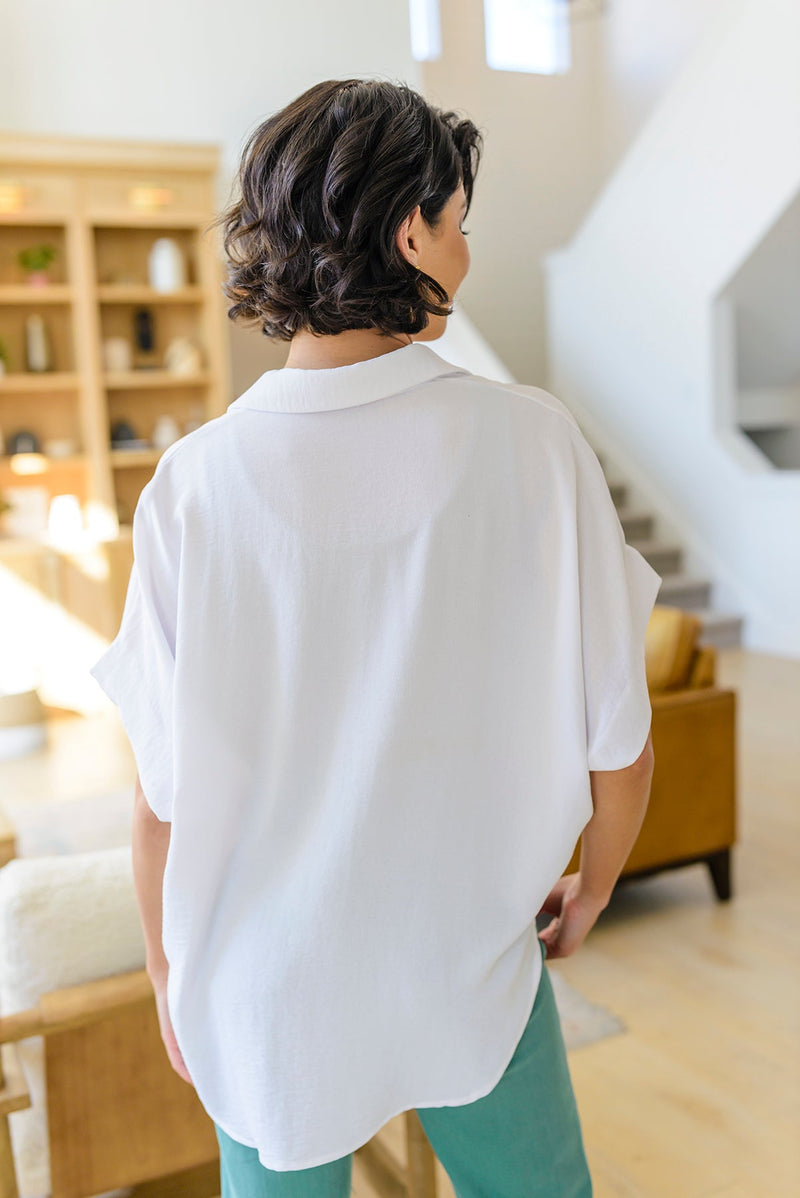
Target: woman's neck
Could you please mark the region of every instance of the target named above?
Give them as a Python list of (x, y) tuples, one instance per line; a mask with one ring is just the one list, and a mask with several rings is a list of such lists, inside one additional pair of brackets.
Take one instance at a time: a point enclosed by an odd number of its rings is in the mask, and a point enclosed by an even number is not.
[(293, 336), (285, 367), (299, 369), (323, 369), (349, 365), (389, 353), (411, 343), (413, 337), (404, 333), (386, 335), (375, 329), (351, 329), (335, 335), (317, 335), (305, 330), (300, 330)]

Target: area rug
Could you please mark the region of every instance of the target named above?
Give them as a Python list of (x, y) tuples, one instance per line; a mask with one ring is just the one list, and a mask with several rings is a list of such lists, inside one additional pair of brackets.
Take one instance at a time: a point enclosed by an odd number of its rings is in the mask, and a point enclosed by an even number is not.
[[(117, 847), (130, 843), (134, 790), (132, 786), (106, 794), (55, 802), (21, 801), (3, 801), (3, 809), (15, 832), (17, 856), (38, 856), (55, 854), (88, 852)], [(559, 974), (557, 966), (550, 964), (548, 968), (567, 1050), (571, 1051), (627, 1030), (625, 1024), (609, 1010), (586, 999)]]

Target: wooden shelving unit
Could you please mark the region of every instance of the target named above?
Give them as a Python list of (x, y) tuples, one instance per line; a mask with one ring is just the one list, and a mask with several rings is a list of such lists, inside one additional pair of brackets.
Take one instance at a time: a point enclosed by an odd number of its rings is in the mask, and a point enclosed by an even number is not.
[[(170, 415), (182, 433), (224, 412), (231, 398), (219, 231), (208, 227), (215, 213), (219, 149), (215, 146), (0, 134), (0, 338), (8, 359), (0, 380), (0, 422), (6, 453), (0, 456), (0, 492), (27, 486), (45, 488), (48, 502), (65, 493), (78, 497), (89, 538), (96, 527), (98, 544), (117, 541), (129, 551), (131, 521), (138, 497), (161, 456), (152, 439), (158, 417)], [(166, 294), (149, 285), (148, 260), (155, 239), (166, 236), (178, 243), (187, 267), (186, 286)], [(26, 369), (25, 320), (33, 312), (43, 318), (52, 352), (52, 369), (39, 373)], [(18, 262), (19, 250), (46, 242), (57, 249), (45, 285), (32, 286)], [(198, 348), (201, 366), (195, 374), (183, 375), (168, 371), (164, 353), (174, 338), (187, 338)], [(109, 580), (110, 607), (100, 595), (91, 622), (107, 630), (116, 627), (126, 578)], [(104, 370), (104, 341), (123, 336), (131, 345), (134, 369), (120, 374)], [(23, 430), (33, 433), (43, 450), (34, 463), (9, 455), (11, 437)], [(139, 350), (135, 330), (136, 312), (148, 310), (155, 341), (150, 354)], [(111, 427), (120, 420), (132, 425), (140, 449), (111, 443)], [(0, 534), (0, 563), (15, 556), (11, 542), (21, 539), (30, 548), (31, 538)], [(54, 551), (47, 534), (42, 536), (42, 553)], [(108, 554), (117, 562), (129, 560), (116, 549)]]

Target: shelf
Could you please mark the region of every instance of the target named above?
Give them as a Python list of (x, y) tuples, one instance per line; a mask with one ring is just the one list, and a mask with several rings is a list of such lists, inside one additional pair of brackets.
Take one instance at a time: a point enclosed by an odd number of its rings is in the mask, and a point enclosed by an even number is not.
[(100, 285), (97, 290), (97, 297), (100, 303), (115, 304), (202, 303), (205, 298), (204, 292), (198, 286), (188, 286), (172, 292), (159, 292), (146, 285)]
[(114, 449), (110, 450), (110, 460), (113, 468), (120, 468), (156, 465), (164, 451), (156, 448), (132, 450)]
[(51, 372), (11, 372), (0, 375), (0, 391), (15, 392), (50, 392), (56, 390), (78, 389), (81, 384), (81, 378), (79, 374), (74, 372)]
[(4, 304), (25, 305), (54, 304), (52, 303), (67, 304), (73, 302), (75, 296), (74, 289), (68, 285), (53, 284), (41, 287), (24, 284), (20, 285), (0, 285), (0, 303)]
[[(221, 299), (223, 268), (219, 230), (211, 228), (217, 213), (219, 146), (104, 139), (34, 138), (0, 133), (0, 334), (5, 350), (5, 373), (0, 375), (0, 420), (7, 453), (0, 455), (0, 492), (40, 488), (52, 499), (67, 492), (103, 514), (101, 525), (123, 523), (118, 539), (130, 539), (130, 522), (142, 491), (164, 454), (157, 428), (162, 415), (171, 417), (179, 430), (197, 427), (223, 413), (229, 395), (228, 325)], [(70, 584), (84, 627), (113, 629), (121, 618), (131, 555), (110, 552), (108, 576)], [(184, 285), (169, 293), (152, 288), (150, 263), (155, 241), (165, 236), (176, 242), (185, 263)], [(51, 348), (50, 372), (27, 371), (28, 320), (32, 313), (43, 319)], [(44, 286), (32, 285), (19, 257), (20, 252), (46, 242), (57, 249)], [(12, 434), (28, 428), (42, 448), (73, 449), (69, 459), (47, 456), (16, 461), (9, 452)], [(166, 368), (179, 362), (168, 350), (183, 339), (193, 344), (199, 357), (181, 361), (193, 371), (182, 375)], [(47, 540), (1, 537), (0, 552), (25, 554), (25, 545), (47, 547)], [(151, 352), (135, 317), (141, 307), (149, 310), (153, 327)], [(133, 441), (111, 441), (110, 434), (122, 418), (138, 434)], [(124, 339), (132, 349), (128, 358), (107, 357), (107, 343)], [(129, 369), (114, 371), (115, 361)]]
[(17, 211), (0, 210), (0, 227), (6, 227), (10, 226), (14, 228), (25, 227), (64, 227), (72, 216), (62, 211), (51, 210), (53, 211), (42, 210), (37, 212), (29, 209), (24, 209)]
[(193, 212), (169, 213), (161, 211), (126, 214), (122, 215), (113, 210), (106, 213), (94, 214), (91, 219), (91, 225), (96, 228), (141, 229), (156, 229), (185, 230), (192, 233), (197, 233), (205, 227), (204, 222)]
[(205, 372), (184, 376), (160, 369), (108, 374), (104, 375), (104, 384), (107, 390), (122, 389), (154, 388), (175, 387), (193, 387), (205, 385), (210, 381), (209, 374)]
[(89, 460), (86, 454), (72, 455), (62, 458), (50, 457), (43, 454), (37, 454), (36, 457), (42, 459), (41, 463), (42, 469), (19, 472), (12, 466), (12, 458), (17, 456), (26, 457), (34, 456), (25, 454), (19, 455), (6, 454), (0, 456), (0, 473), (7, 479), (12, 478), (21, 480), (61, 470), (67, 470), (71, 471), (78, 468), (86, 468)]
[(108, 390), (173, 387), (178, 388), (195, 387), (205, 385), (210, 381), (207, 372), (181, 376), (168, 371), (154, 369), (111, 374), (105, 374), (103, 383)]

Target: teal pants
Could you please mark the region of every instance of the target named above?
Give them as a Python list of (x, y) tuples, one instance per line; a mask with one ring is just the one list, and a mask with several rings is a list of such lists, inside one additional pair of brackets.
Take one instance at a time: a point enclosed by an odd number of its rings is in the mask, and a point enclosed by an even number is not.
[[(558, 1013), (547, 968), (543, 968), (541, 981), (527, 1025), (502, 1078), (488, 1095), (465, 1105), (416, 1108), (429, 1143), (451, 1179), (457, 1198), (591, 1198), (592, 1187)], [(221, 1198), (350, 1198), (353, 1153), (325, 1164), (301, 1170), (275, 1171), (265, 1168), (259, 1161), (256, 1149), (239, 1144), (215, 1124), (220, 1147)]]

